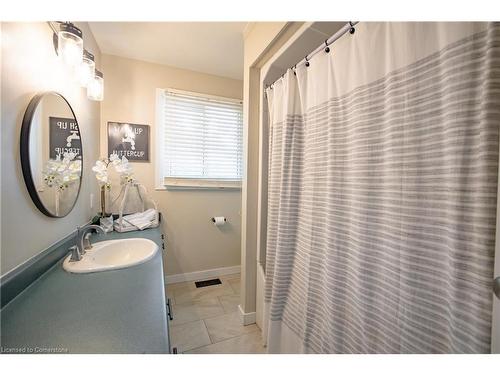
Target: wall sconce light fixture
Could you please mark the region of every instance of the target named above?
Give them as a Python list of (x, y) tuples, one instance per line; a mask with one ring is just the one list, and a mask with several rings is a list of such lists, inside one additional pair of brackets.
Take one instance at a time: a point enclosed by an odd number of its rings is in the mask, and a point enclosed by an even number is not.
[(87, 90), (87, 97), (92, 100), (99, 101), (103, 101), (104, 83), (103, 76), (102, 72), (101, 72), (96, 69), (94, 78), (88, 83)]
[(80, 83), (82, 87), (88, 87), (89, 82), (94, 78), (95, 74), (95, 66), (94, 55), (88, 51), (84, 49), (83, 54), (83, 58), (82, 62), (78, 68), (78, 72), (77, 72)]
[[(80, 85), (86, 89), (88, 99), (99, 101), (103, 100), (104, 85), (103, 74), (95, 68), (95, 62), (94, 55), (83, 48), (83, 36), (82, 31), (71, 22), (61, 22), (47, 22), (53, 33), (53, 43), (56, 53), (63, 60), (65, 64), (74, 69), (76, 75)], [(58, 31), (54, 24), (60, 26)]]
[(83, 56), (83, 46), (82, 31), (71, 23), (69, 22), (59, 24), (59, 30), (57, 33), (57, 51), (59, 56), (61, 57), (65, 64), (71, 67), (75, 67), (82, 63)]

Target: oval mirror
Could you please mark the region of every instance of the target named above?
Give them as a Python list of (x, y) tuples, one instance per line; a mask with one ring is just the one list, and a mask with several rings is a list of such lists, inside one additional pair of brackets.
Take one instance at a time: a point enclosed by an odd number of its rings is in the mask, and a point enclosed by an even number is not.
[(83, 159), (81, 136), (77, 120), (73, 110), (67, 100), (61, 95), (55, 92), (47, 92), (36, 95), (29, 104), (24, 116), (21, 131), (20, 145), (22, 172), (29, 193), (34, 203), (41, 212), (50, 217), (64, 217), (73, 209), (79, 194), (81, 184)]

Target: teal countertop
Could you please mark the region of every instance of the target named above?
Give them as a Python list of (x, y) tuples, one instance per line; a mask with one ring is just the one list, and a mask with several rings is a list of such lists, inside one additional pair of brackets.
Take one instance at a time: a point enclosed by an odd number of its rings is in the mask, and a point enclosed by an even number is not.
[(169, 353), (169, 347), (162, 259), (162, 236), (159, 228), (124, 233), (111, 232), (105, 235), (92, 235), (91, 242), (121, 238), (139, 237), (151, 239), (158, 244), (159, 250), (153, 258), (145, 263), (124, 269), (86, 274), (70, 274), (62, 269), (62, 259), (4, 307), (0, 312), (1, 320), (0, 344), (2, 353), (16, 352), (31, 353)]

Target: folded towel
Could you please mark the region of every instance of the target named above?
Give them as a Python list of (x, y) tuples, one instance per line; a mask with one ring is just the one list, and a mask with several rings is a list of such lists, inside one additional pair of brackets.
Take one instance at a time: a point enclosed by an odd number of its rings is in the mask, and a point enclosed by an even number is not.
[[(142, 230), (147, 228), (151, 226), (156, 218), (157, 212), (155, 209), (149, 209), (143, 212), (122, 216), (123, 221), (122, 226), (122, 230), (132, 230), (132, 228)], [(119, 219), (115, 222), (115, 226), (120, 224)]]

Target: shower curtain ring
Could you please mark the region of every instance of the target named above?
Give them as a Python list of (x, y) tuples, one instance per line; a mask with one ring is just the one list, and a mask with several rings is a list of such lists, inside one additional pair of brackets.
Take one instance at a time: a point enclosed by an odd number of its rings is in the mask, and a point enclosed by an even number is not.
[(328, 53), (330, 52), (330, 49), (327, 42), (329, 41), (327, 40), (325, 40), (325, 44), (326, 48), (325, 47), (325, 52)]
[(309, 63), (307, 55), (305, 57), (305, 62), (306, 60), (305, 65), (307, 67), (311, 66), (310, 65), (310, 63)]
[(350, 34), (354, 34), (355, 33), (355, 29), (353, 24), (350, 20), (349, 23), (350, 27), (349, 32)]

